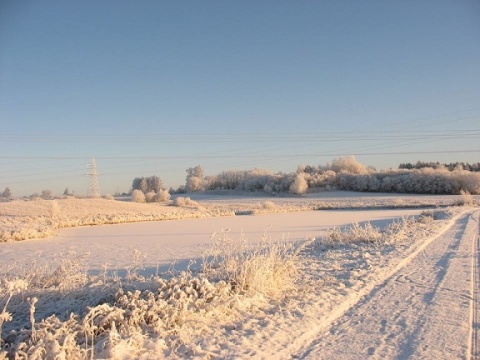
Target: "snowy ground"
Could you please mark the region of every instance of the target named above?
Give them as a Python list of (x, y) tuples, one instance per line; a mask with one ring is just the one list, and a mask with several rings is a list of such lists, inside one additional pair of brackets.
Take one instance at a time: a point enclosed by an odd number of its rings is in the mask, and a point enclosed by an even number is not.
[(350, 359), (368, 358), (375, 359), (445, 359), (478, 358), (478, 338), (472, 338), (473, 327), (471, 314), (478, 311), (478, 298), (474, 298), (474, 291), (478, 291), (478, 284), (474, 284), (474, 276), (478, 277), (478, 210), (475, 214), (467, 213), (462, 216), (440, 236), (424, 243), (417, 251), (403, 259), (388, 278), (378, 285), (355, 305), (311, 340), (299, 357), (303, 359), (335, 358)]
[[(194, 219), (62, 229), (52, 238), (0, 243), (1, 270), (4, 275), (0, 283), (12, 297), (8, 304), (8, 295), (0, 295), (0, 319), (11, 313), (13, 319), (3, 323), (4, 349), (11, 348), (21, 358), (49, 357), (126, 359), (135, 358), (254, 358), (303, 359), (362, 358), (384, 359), (429, 358), (442, 359), (463, 358), (475, 355), (478, 347), (474, 322), (477, 317), (478, 270), (476, 240), (478, 236), (478, 211), (460, 207), (427, 211), (423, 210), (386, 209), (403, 205), (446, 205), (457, 200), (451, 197), (364, 196), (353, 198), (330, 194), (330, 198), (230, 198), (197, 196), (199, 207), (186, 209), (150, 204), (137, 208), (139, 218), (148, 214), (147, 206), (165, 209), (170, 216), (196, 217)], [(168, 272), (169, 283), (157, 276), (176, 262), (175, 269), (185, 269), (190, 259), (198, 260), (191, 268), (198, 269), (202, 255), (221, 236), (228, 244), (242, 242), (258, 244), (265, 233), (271, 242), (286, 241), (298, 244), (315, 237), (295, 260), (295, 287), (286, 289), (280, 297), (270, 296), (267, 292), (237, 291), (227, 283), (196, 279), (196, 272), (190, 275)], [(61, 211), (54, 217), (85, 219), (93, 216), (83, 209), (73, 216), (59, 200)], [(350, 208), (370, 206), (376, 210), (308, 210), (320, 207), (319, 202)], [(37, 297), (34, 331), (30, 327), (28, 298)], [(116, 206), (115, 218), (131, 216), (126, 206), (109, 201)], [(331, 229), (356, 223), (353, 234)], [(197, 219), (202, 213), (228, 215), (222, 217)], [(25, 289), (18, 277), (28, 279), (29, 287)], [(103, 219), (113, 218), (105, 208)], [(416, 216), (401, 223), (402, 218), (410, 215)], [(92, 212), (100, 212), (102, 202)], [(153, 218), (161, 213), (150, 210)], [(13, 210), (3, 207), (2, 214)], [(251, 214), (237, 217), (234, 213)], [(368, 228), (369, 223), (379, 228)]]
[(251, 214), (304, 211), (323, 209), (355, 209), (416, 208), (452, 205), (459, 201), (460, 196), (449, 196), (394, 194), (367, 194), (339, 191), (313, 193), (306, 196), (253, 196), (249, 194), (240, 195), (233, 193), (224, 193), (215, 195), (215, 193), (195, 193), (190, 196), (199, 203), (188, 206), (171, 206), (172, 202), (143, 204), (126, 201), (117, 201), (98, 199), (88, 199), (24, 200), (0, 202), (0, 242), (50, 237), (58, 233), (58, 229), (81, 226), (112, 224), (147, 221), (171, 220)]
[(238, 239), (242, 237), (251, 242), (259, 242), (264, 234), (275, 241), (298, 241), (318, 236), (327, 229), (334, 227), (345, 226), (355, 221), (360, 222), (368, 221), (377, 226), (383, 226), (392, 221), (410, 215), (418, 215), (423, 210), (389, 210), (360, 211), (356, 210), (330, 210), (267, 214), (242, 216), (229, 216), (201, 219), (184, 219), (172, 221), (147, 222), (111, 225), (80, 227), (60, 230), (57, 236), (46, 239), (34, 239), (0, 244), (0, 257), (4, 266), (20, 264), (34, 259), (37, 263), (50, 262), (56, 258), (68, 254), (85, 257), (90, 271), (99, 271), (107, 263), (110, 270), (122, 270), (132, 264), (136, 251), (141, 253), (141, 266), (149, 273), (155, 272), (158, 266), (163, 272), (175, 264), (175, 269), (184, 269), (190, 260), (199, 259), (212, 243), (212, 234), (228, 229), (231, 237)]

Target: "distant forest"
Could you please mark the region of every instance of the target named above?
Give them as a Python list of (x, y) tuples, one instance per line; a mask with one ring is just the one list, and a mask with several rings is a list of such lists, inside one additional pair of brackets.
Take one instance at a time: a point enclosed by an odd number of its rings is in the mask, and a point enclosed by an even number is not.
[(437, 169), (444, 168), (450, 171), (459, 170), (465, 170), (473, 172), (480, 172), (480, 162), (475, 163), (471, 164), (462, 162), (449, 163), (429, 162), (416, 161), (418, 162), (414, 164), (410, 163), (403, 163), (399, 165), (398, 169), (417, 169), (430, 168)]

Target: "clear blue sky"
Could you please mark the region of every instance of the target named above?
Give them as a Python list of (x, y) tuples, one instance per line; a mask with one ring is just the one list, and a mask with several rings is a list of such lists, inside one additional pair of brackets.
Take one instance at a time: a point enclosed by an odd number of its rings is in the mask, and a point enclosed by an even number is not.
[(360, 162), (380, 169), (397, 166), (404, 161), (480, 162), (480, 1), (290, 1), (42, 1), (0, 0), (0, 192), (9, 185), (14, 195), (27, 195), (49, 189), (60, 195), (66, 187), (83, 196), (88, 189), (87, 163), (96, 156), (102, 194), (128, 191), (134, 177), (159, 175), (167, 187), (177, 187), (185, 182), (186, 168), (200, 164), (208, 175), (229, 169), (267, 168), (276, 171), (292, 172), (300, 164), (320, 165), (342, 155), (354, 154)]

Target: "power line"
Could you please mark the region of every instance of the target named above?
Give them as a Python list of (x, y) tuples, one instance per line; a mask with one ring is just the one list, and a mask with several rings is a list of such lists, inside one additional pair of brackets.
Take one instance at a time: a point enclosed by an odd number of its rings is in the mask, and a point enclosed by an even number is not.
[[(351, 155), (356, 156), (399, 155), (416, 154), (438, 154), (461, 153), (471, 153), (480, 152), (480, 149), (467, 149), (463, 150), (450, 150), (428, 151), (415, 151), (393, 152), (353, 152), (337, 154), (314, 153), (310, 154), (283, 154), (262, 156), (261, 154), (251, 155), (212, 155), (206, 156), (198, 155), (164, 156), (98, 156), (97, 159), (110, 160), (137, 160), (142, 159), (146, 160), (165, 159), (204, 159), (241, 158), (257, 158), (277, 156), (284, 157), (304, 157), (347, 156)], [(81, 156), (6, 156), (0, 155), (0, 159), (18, 159), (47, 160), (58, 160), (81, 159)]]

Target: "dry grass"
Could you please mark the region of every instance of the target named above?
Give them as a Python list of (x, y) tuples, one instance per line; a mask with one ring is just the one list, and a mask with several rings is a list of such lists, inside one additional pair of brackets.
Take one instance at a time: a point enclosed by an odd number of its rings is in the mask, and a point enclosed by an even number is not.
[(355, 222), (351, 225), (341, 228), (334, 228), (315, 240), (315, 247), (318, 249), (328, 249), (347, 244), (358, 243), (372, 244), (380, 246), (385, 244), (389, 244), (403, 240), (415, 233), (422, 235), (431, 228), (434, 227), (434, 220), (442, 220), (450, 217), (452, 215), (447, 211), (430, 211), (424, 211), (419, 217), (409, 217), (403, 218), (399, 221), (394, 221), (384, 228), (379, 228), (374, 226), (368, 222), (361, 224)]
[(228, 231), (224, 230), (213, 235), (215, 241), (210, 250), (206, 252), (203, 261), (203, 272), (210, 278), (216, 281), (224, 281), (231, 285), (234, 290), (240, 293), (260, 293), (272, 298), (278, 299), (284, 296), (287, 291), (294, 290), (299, 260), (298, 255), (311, 242), (305, 242), (302, 246), (298, 247), (291, 243), (274, 242), (265, 234), (260, 243), (250, 245), (243, 235), (240, 239), (234, 239), (230, 237)]
[(258, 244), (250, 246), (242, 239), (234, 242), (225, 231), (218, 233), (217, 240), (205, 256), (202, 266), (203, 271), (197, 274), (187, 271), (176, 274), (155, 275), (145, 278), (138, 273), (142, 265), (142, 254), (136, 251), (131, 266), (126, 269), (126, 275), (123, 279), (106, 270), (96, 275), (88, 275), (85, 256), (61, 254), (56, 262), (42, 265), (34, 262), (27, 266), (4, 269), (0, 282), (0, 310), (0, 334), (2, 338), (0, 358), (33, 359), (53, 358), (63, 359), (110, 358), (115, 359), (145, 357), (181, 357), (194, 355), (210, 356), (191, 340), (193, 335), (208, 331), (214, 325), (230, 322), (251, 306), (260, 306), (266, 299), (277, 300), (294, 290), (300, 251), (306, 246), (296, 247), (291, 244), (279, 244), (265, 238)]

